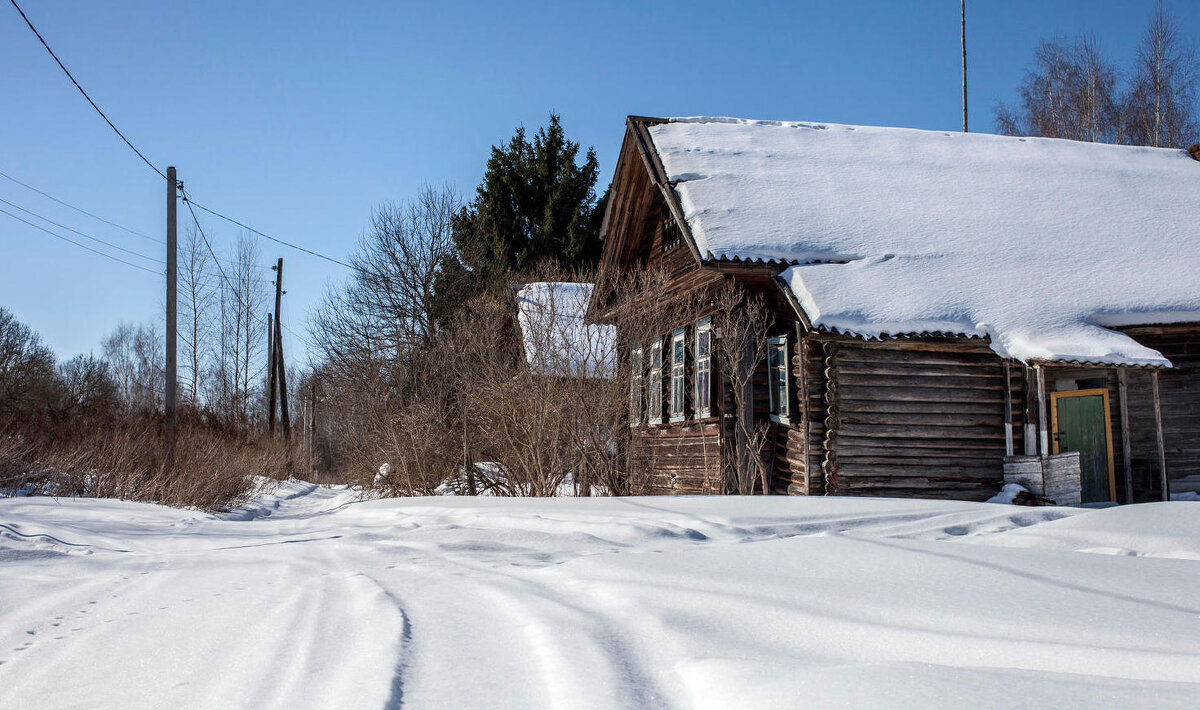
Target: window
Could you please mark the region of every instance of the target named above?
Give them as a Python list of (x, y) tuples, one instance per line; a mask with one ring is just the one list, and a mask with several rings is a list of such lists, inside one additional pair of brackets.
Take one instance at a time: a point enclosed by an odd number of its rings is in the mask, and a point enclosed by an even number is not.
[(644, 404), (644, 386), (643, 351), (642, 346), (638, 344), (631, 347), (630, 357), (631, 379), (629, 425), (635, 428), (641, 424)]
[(712, 323), (710, 318), (705, 318), (697, 322), (695, 330), (694, 377), (694, 417), (699, 418), (711, 416), (711, 396), (712, 392), (711, 377)]
[(770, 406), (770, 415), (773, 420), (786, 422), (789, 416), (789, 403), (788, 342), (786, 336), (768, 339), (768, 367)]
[(682, 421), (685, 417), (684, 413), (685, 403), (685, 329), (681, 328), (675, 330), (672, 339), (670, 382), (670, 422)]
[(660, 424), (662, 420), (662, 339), (656, 339), (651, 343), (650, 355), (649, 386), (647, 391), (648, 405), (648, 424)]
[(668, 217), (662, 222), (661, 229), (661, 238), (664, 252), (668, 252), (679, 246), (682, 242), (682, 234), (676, 222), (672, 217)]

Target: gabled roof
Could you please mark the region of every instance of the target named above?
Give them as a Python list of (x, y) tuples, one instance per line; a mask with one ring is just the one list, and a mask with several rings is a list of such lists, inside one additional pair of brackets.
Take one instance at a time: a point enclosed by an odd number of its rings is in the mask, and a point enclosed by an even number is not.
[(591, 283), (535, 282), (513, 287), (518, 322), (522, 332), (522, 344), (528, 364), (536, 374), (552, 376), (614, 377), (616, 367), (615, 326), (585, 324), (584, 318), (593, 288)]
[(721, 118), (681, 118), (645, 126), (702, 260), (774, 261), (793, 265), (781, 275), (813, 327), (868, 337), (934, 332), (990, 337), (993, 350), (1008, 358), (1169, 367), (1163, 356), (1109, 327), (1200, 320), (1200, 164), (1184, 151), (937, 131)]

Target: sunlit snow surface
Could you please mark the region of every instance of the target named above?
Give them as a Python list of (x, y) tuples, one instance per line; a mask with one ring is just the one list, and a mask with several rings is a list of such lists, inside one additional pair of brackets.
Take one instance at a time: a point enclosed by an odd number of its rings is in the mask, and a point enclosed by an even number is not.
[(1200, 164), (1181, 150), (1090, 144), (1064, 140), (842, 125), (714, 118), (684, 118), (648, 129), (703, 256), (798, 263), (783, 275), (814, 325), (868, 337), (929, 332), (990, 336), (993, 349), (1006, 357), (1152, 365), (1167, 364), (1162, 355), (1113, 330), (1111, 326), (1200, 320)]
[(1173, 502), (1100, 510), (1037, 508), (951, 502), (773, 497), (570, 499), (429, 498), (358, 501), (354, 491), (291, 483), (224, 517), (115, 500), (0, 499), (0, 708), (982, 708), (1194, 708), (1200, 695), (1200, 503)]

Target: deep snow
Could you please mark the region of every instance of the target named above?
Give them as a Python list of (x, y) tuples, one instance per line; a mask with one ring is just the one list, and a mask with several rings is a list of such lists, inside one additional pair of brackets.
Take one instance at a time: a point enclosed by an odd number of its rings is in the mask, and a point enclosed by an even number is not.
[(784, 277), (814, 326), (870, 337), (928, 332), (991, 336), (991, 346), (1003, 357), (1165, 366), (1165, 357), (1108, 327), (1200, 320), (1200, 286), (1194, 276), (1200, 267), (1200, 164), (1181, 150), (1107, 145), (1043, 138), (1022, 138), (923, 130), (718, 118), (678, 118), (648, 128), (702, 256), (792, 262)]
[(1009, 708), (1014, 707), (1195, 708), (1200, 689), (1200, 503), (1172, 502), (1098, 510), (1017, 507), (953, 502), (777, 497), (513, 499), (455, 497), (358, 501), (353, 490), (292, 482), (222, 516), (129, 502), (40, 498), (0, 499), (0, 708), (467, 708)]

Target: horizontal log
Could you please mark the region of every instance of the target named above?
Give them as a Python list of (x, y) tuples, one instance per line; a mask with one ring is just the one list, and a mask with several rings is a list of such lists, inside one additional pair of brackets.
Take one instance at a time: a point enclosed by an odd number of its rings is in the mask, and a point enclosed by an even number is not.
[(983, 341), (962, 339), (950, 340), (940, 340), (936, 338), (891, 339), (880, 341), (864, 341), (846, 336), (823, 336), (821, 341), (835, 343), (839, 355), (850, 350), (869, 350), (958, 353), (971, 353), (994, 357), (998, 357)]
[(956, 479), (947, 477), (897, 476), (849, 476), (839, 471), (838, 482), (839, 489), (846, 490), (872, 488), (880, 489), (893, 488), (926, 489), (969, 489), (985, 486), (999, 488), (1003, 480), (1002, 474), (991, 479), (973, 478)]
[(842, 416), (852, 412), (877, 412), (882, 413), (986, 415), (1003, 417), (1004, 408), (1002, 399), (992, 402), (969, 401), (963, 402), (939, 401), (919, 401), (876, 399), (842, 398), (837, 405)]
[(895, 386), (885, 387), (858, 386), (839, 382), (838, 401), (871, 400), (910, 401), (927, 402), (952, 402), (1003, 403), (1003, 391), (998, 391), (973, 389)]
[(1003, 427), (1003, 416), (995, 413), (975, 414), (951, 413), (947, 414), (935, 413), (919, 413), (847, 411), (843, 408), (838, 415), (842, 425), (855, 424), (893, 427), (940, 427), (944, 426), (959, 427)]
[(975, 457), (953, 456), (913, 456), (907, 457), (883, 456), (872, 454), (862, 454), (856, 451), (848, 452), (838, 450), (838, 466), (853, 465), (857, 466), (864, 465), (911, 467), (930, 467), (939, 469), (957, 466), (969, 469), (1000, 468), (1003, 464), (1003, 457), (994, 455)]
[(884, 376), (855, 374), (838, 370), (837, 381), (841, 387), (851, 386), (865, 388), (898, 389), (961, 389), (985, 391), (1003, 391), (1003, 378), (986, 378), (955, 376)]
[(944, 365), (989, 366), (998, 367), (1002, 361), (997, 355), (989, 350), (982, 352), (976, 351), (925, 349), (895, 349), (883, 347), (866, 348), (852, 347), (843, 347), (838, 349), (836, 356), (839, 362), (889, 362), (919, 365)]
[(919, 377), (923, 378), (942, 377), (966, 377), (978, 379), (994, 380), (1002, 385), (1004, 377), (998, 364), (991, 367), (955, 365), (917, 365), (905, 363), (871, 362), (845, 362), (839, 358), (837, 365), (840, 374), (870, 375), (892, 377)]
[(911, 437), (893, 438), (864, 437), (838, 433), (833, 444), (839, 451), (857, 447), (864, 451), (875, 449), (879, 450), (928, 449), (951, 451), (964, 451), (973, 450), (990, 452), (1003, 449), (1004, 444), (1002, 439), (997, 442), (990, 440)]
[(839, 440), (846, 437), (889, 438), (903, 438), (907, 437), (991, 440), (997, 437), (1004, 438), (1004, 428), (998, 421), (996, 426), (963, 426), (931, 425), (913, 426), (874, 424), (861, 424), (849, 423), (843, 420), (838, 427)]
[(839, 459), (837, 468), (840, 481), (852, 477), (856, 478), (877, 476), (882, 477), (908, 478), (915, 477), (931, 480), (999, 480), (1003, 478), (1002, 460), (997, 460), (995, 466), (978, 468), (950, 466), (939, 468), (924, 466), (880, 465), (858, 464), (846, 463)]

